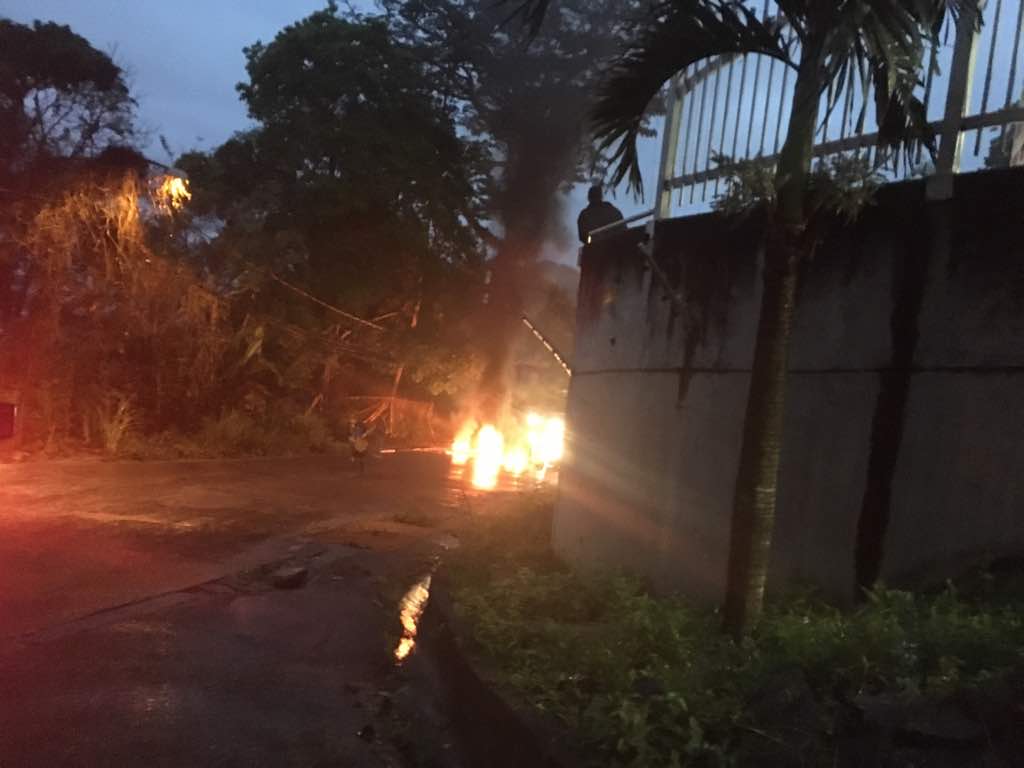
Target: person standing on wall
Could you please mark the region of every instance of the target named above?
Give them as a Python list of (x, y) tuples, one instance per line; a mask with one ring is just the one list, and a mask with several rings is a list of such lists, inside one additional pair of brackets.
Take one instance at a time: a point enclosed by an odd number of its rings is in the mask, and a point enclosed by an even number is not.
[(600, 184), (595, 184), (588, 192), (588, 204), (580, 213), (578, 219), (578, 231), (580, 242), (586, 246), (590, 241), (592, 232), (600, 228), (622, 220), (624, 215), (617, 207), (603, 199), (603, 191)]

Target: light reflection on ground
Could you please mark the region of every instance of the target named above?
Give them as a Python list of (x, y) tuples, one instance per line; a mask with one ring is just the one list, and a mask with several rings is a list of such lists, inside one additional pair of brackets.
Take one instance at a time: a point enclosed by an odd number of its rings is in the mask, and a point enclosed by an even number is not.
[(427, 574), (407, 591), (400, 603), (400, 620), (403, 630), (403, 634), (394, 652), (396, 661), (401, 662), (406, 659), (415, 647), (418, 630), (418, 624), (429, 598), (432, 575)]

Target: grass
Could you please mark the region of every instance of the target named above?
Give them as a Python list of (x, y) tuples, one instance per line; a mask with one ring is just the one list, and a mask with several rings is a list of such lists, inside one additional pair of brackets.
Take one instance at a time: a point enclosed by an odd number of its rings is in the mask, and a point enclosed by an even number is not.
[(638, 580), (623, 576), (584, 577), (562, 566), (548, 550), (552, 500), (538, 495), (514, 513), (484, 522), (466, 537), (449, 570), (456, 610), (472, 635), (470, 647), (512, 699), (541, 712), (576, 735), (582, 752), (594, 765), (619, 766), (834, 764), (836, 723), (844, 708), (858, 696), (884, 694), (908, 699), (938, 701), (968, 690), (980, 690), (1022, 669), (1024, 584), (983, 573), (966, 585), (923, 594), (878, 588), (864, 605), (846, 613), (810, 596), (772, 601), (756, 634), (740, 646), (720, 635), (717, 612), (695, 609), (678, 599), (652, 596)]

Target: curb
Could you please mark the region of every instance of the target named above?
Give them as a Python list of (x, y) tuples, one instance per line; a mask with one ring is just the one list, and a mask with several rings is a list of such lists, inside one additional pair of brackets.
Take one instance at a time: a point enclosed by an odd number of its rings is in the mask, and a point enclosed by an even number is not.
[(442, 573), (435, 576), (430, 599), (421, 619), (420, 632), (421, 649), (431, 656), (438, 668), (449, 706), (454, 730), (468, 765), (492, 768), (578, 768), (583, 764), (566, 747), (566, 736), (538, 718), (516, 709), (497, 692), (486, 676), (464, 651), (460, 639), (466, 636), (453, 612), (450, 594)]

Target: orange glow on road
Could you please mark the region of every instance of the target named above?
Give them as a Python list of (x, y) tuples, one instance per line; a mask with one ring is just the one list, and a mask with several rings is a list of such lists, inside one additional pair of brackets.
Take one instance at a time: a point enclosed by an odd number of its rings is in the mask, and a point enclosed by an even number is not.
[(412, 586), (402, 598), (399, 608), (399, 617), (403, 630), (403, 634), (394, 652), (396, 661), (401, 662), (411, 653), (416, 644), (419, 622), (430, 595), (431, 577), (428, 573), (421, 581)]

